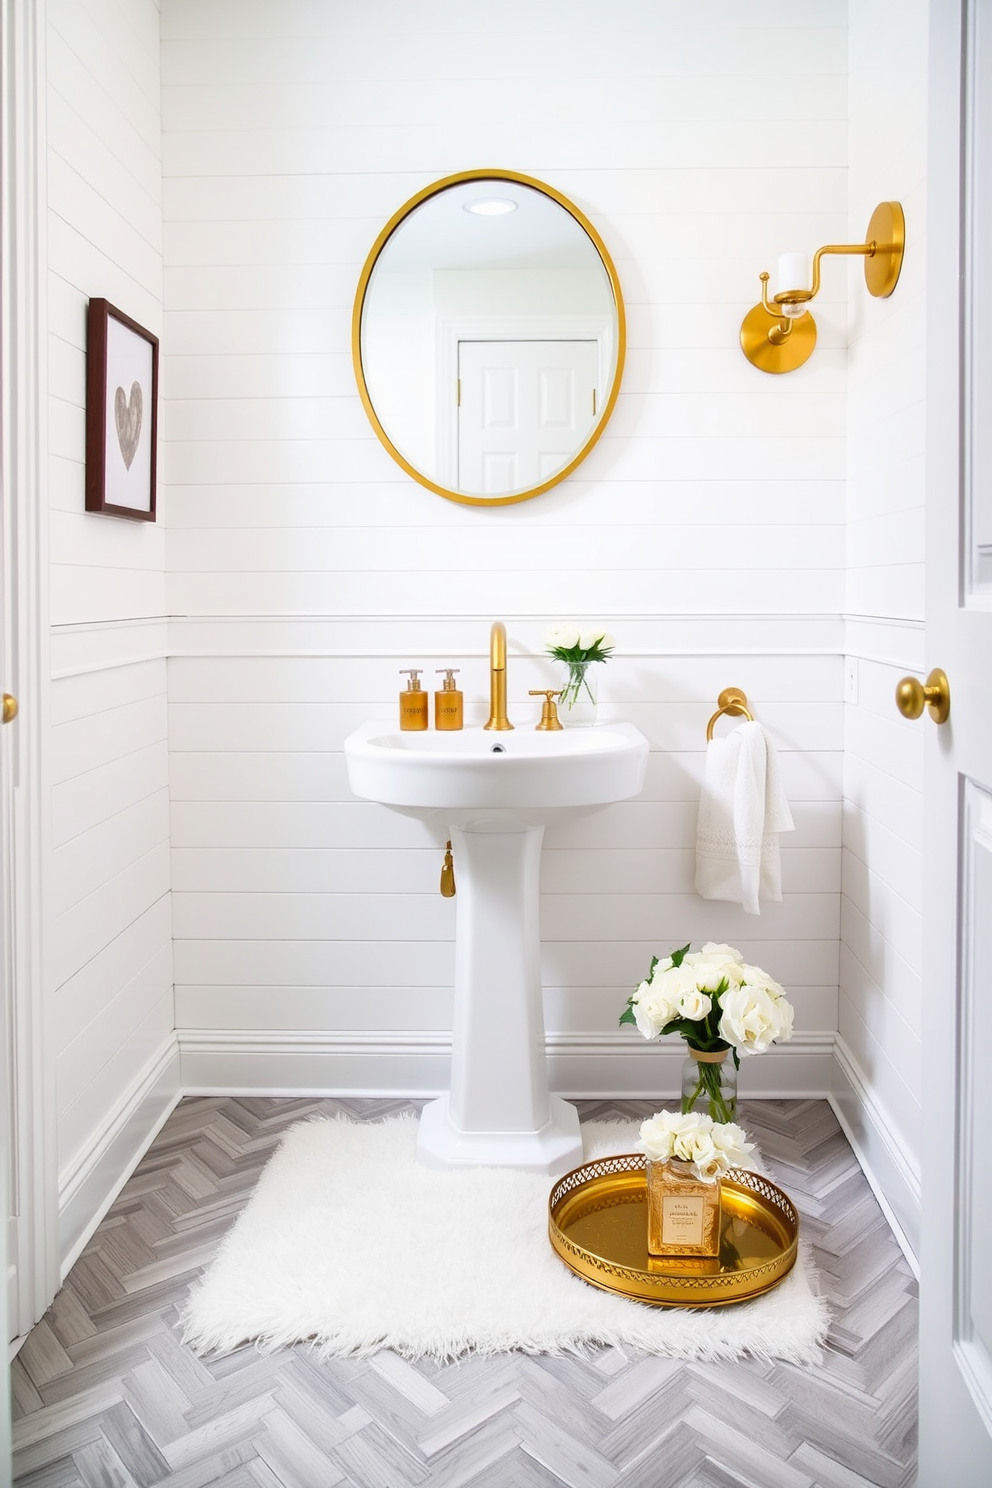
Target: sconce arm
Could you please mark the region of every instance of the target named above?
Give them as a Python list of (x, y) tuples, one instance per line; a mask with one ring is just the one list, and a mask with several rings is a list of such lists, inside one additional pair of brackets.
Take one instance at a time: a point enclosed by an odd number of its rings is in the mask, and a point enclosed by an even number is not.
[(811, 298), (815, 297), (819, 291), (820, 285), (820, 262), (822, 257), (826, 255), (859, 255), (873, 257), (877, 246), (875, 240), (861, 245), (826, 245), (815, 251), (812, 264), (812, 283)]

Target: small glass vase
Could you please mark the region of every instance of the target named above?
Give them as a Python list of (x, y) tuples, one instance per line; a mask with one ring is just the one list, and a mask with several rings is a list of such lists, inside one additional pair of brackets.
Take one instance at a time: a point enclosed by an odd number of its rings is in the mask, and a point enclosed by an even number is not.
[(688, 1057), (683, 1062), (682, 1075), (681, 1112), (700, 1111), (710, 1116), (715, 1123), (736, 1122), (738, 1091), (738, 1072), (729, 1049), (707, 1052), (687, 1046)]
[(588, 662), (560, 662), (559, 683), (560, 692), (557, 705), (560, 721), (565, 726), (591, 726), (595, 724), (597, 713), (597, 698), (596, 663)]
[(721, 1182), (705, 1183), (694, 1174), (691, 1164), (674, 1159), (659, 1161), (648, 1159), (646, 1165), (648, 1252), (651, 1256), (717, 1257), (720, 1251), (721, 1215)]

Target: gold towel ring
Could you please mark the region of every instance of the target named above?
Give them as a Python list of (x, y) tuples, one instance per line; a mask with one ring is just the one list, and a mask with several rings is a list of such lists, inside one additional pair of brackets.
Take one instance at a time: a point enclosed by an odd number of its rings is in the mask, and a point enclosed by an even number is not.
[(708, 722), (706, 733), (707, 742), (712, 741), (714, 727), (719, 717), (725, 714), (731, 716), (742, 716), (749, 721), (754, 721), (753, 716), (747, 705), (748, 701), (745, 693), (741, 689), (734, 687), (727, 687), (718, 696), (718, 708)]

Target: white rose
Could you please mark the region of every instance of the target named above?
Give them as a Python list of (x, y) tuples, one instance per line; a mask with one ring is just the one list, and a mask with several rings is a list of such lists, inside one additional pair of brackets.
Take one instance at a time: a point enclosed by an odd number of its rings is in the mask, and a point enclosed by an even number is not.
[(569, 623), (550, 627), (545, 635), (544, 643), (547, 648), (555, 648), (572, 649), (579, 644), (580, 631), (576, 625)]
[(709, 1132), (713, 1125), (712, 1119), (704, 1113), (698, 1112), (683, 1113), (664, 1110), (642, 1122), (638, 1145), (652, 1161), (667, 1161), (676, 1150), (676, 1144), (685, 1141), (693, 1142)]
[(685, 1133), (675, 1141), (675, 1155), (692, 1164), (694, 1174), (703, 1182), (713, 1183), (727, 1167), (725, 1158), (714, 1145), (711, 1133), (705, 1132)]
[(701, 947), (701, 955), (709, 957), (719, 957), (743, 965), (744, 963), (742, 953), (727, 944), (708, 942)]
[(764, 1052), (773, 1042), (791, 1037), (791, 1008), (785, 1000), (777, 1001), (761, 988), (745, 985), (729, 989), (719, 999), (722, 1012), (719, 1028), (720, 1037), (737, 1048), (739, 1054), (746, 1055)]
[(697, 983), (694, 968), (683, 963), (680, 967), (670, 966), (663, 971), (657, 968), (652, 978), (652, 984), (656, 990), (661, 991), (676, 1007), (683, 997), (697, 990)]
[(657, 1037), (663, 1027), (677, 1015), (677, 1004), (673, 1004), (664, 994), (654, 989), (647, 983), (642, 983), (635, 994), (632, 1005), (637, 1028), (646, 1039)]
[(709, 1156), (697, 1158), (693, 1164), (693, 1171), (702, 1182), (713, 1183), (722, 1178), (730, 1166), (724, 1154), (714, 1147)]
[(737, 985), (739, 981), (738, 973), (740, 969), (736, 964), (721, 958), (698, 955), (691, 964), (694, 980), (697, 987), (704, 991), (717, 992), (723, 984)]
[(669, 1124), (665, 1119), (670, 1113), (661, 1112), (643, 1122), (640, 1128), (640, 1140), (638, 1145), (651, 1161), (666, 1161), (671, 1157), (674, 1135)]
[(721, 1123), (713, 1125), (712, 1138), (715, 1147), (724, 1157), (728, 1167), (742, 1166), (755, 1150), (755, 1145), (747, 1140), (746, 1133), (736, 1123)]
[(714, 1150), (711, 1132), (700, 1129), (684, 1131), (676, 1136), (674, 1146), (675, 1155), (684, 1160), (694, 1162), (699, 1158), (710, 1156)]
[(580, 631), (577, 643), (583, 650), (590, 650), (598, 646), (603, 649), (615, 647), (615, 640), (613, 636), (601, 629), (585, 629)]
[(743, 974), (740, 980), (746, 985), (756, 987), (765, 991), (774, 998), (782, 998), (786, 996), (785, 989), (776, 981), (760, 968), (746, 963), (742, 968)]
[(710, 1013), (712, 1006), (712, 999), (702, 991), (694, 989), (682, 995), (679, 1004), (679, 1012), (681, 1016), (693, 1021), (698, 1021), (706, 1018)]

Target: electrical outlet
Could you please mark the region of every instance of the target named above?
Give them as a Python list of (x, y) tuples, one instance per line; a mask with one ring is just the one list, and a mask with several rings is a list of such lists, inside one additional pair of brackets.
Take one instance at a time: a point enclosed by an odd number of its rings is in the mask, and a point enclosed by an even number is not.
[(845, 663), (845, 677), (844, 700), (847, 704), (857, 705), (859, 689), (859, 658), (848, 656)]

